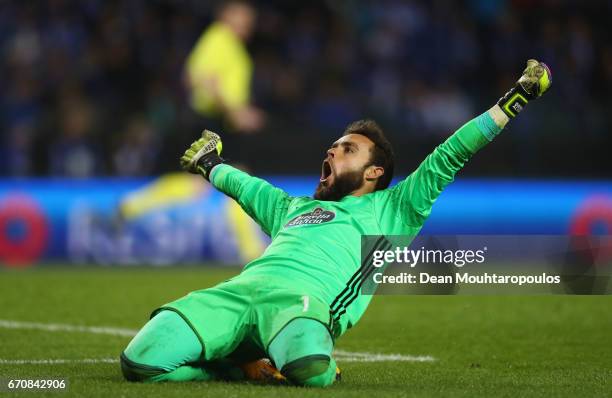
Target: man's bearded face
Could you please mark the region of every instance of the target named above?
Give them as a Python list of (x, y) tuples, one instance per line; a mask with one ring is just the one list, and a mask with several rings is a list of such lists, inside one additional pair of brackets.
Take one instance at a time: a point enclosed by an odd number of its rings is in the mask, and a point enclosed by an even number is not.
[(347, 171), (335, 176), (333, 182), (327, 184), (323, 181), (320, 181), (315, 191), (314, 199), (330, 201), (338, 201), (360, 188), (364, 183), (363, 178), (364, 168), (356, 170)]
[(320, 180), (313, 197), (318, 200), (338, 201), (362, 187), (365, 182), (364, 176), (364, 172), (370, 163), (371, 151), (374, 145), (367, 137), (357, 134), (349, 134), (338, 139), (327, 152), (327, 156), (322, 165), (322, 170)]

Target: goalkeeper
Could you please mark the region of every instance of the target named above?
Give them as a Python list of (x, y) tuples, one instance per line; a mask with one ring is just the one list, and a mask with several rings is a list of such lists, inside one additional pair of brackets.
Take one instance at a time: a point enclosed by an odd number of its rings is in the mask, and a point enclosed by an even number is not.
[[(392, 149), (379, 127), (372, 121), (353, 122), (327, 152), (314, 197), (293, 197), (263, 181), (223, 163), (220, 137), (208, 131), (187, 150), (180, 161), (185, 170), (200, 174), (219, 190), (236, 200), (273, 240), (262, 256), (247, 264), (240, 274), (211, 288), (195, 291), (154, 311), (150, 320), (133, 339), (121, 355), (121, 368), (126, 379), (134, 381), (175, 381), (248, 378), (253, 379), (265, 375), (303, 386), (329, 386), (338, 377), (337, 368), (332, 353), (335, 341), (358, 322), (373, 296), (359, 294), (366, 273), (361, 263), (361, 235), (416, 235), (429, 215), (434, 201), (474, 153), (494, 139), (511, 119), (517, 116), (530, 101), (542, 95), (551, 85), (551, 73), (546, 65), (530, 59), (517, 84), (488, 111), (468, 122), (437, 148), (405, 180), (389, 189), (394, 165)], [(255, 359), (269, 357), (273, 367)]]

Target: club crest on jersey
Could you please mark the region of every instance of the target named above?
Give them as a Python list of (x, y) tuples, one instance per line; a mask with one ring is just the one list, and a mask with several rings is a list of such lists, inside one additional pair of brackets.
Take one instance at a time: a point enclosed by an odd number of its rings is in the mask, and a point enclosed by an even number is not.
[(292, 227), (302, 225), (307, 225), (320, 224), (331, 221), (335, 218), (335, 213), (331, 211), (325, 210), (321, 208), (317, 207), (312, 211), (298, 216), (290, 220), (284, 227)]

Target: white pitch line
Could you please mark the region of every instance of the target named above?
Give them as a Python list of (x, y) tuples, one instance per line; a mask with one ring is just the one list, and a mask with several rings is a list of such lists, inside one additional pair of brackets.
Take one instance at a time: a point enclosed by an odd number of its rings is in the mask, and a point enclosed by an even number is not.
[(352, 352), (340, 350), (335, 350), (334, 353), (335, 358), (343, 362), (385, 362), (389, 361), (406, 362), (432, 362), (436, 360), (433, 356), (418, 356), (395, 354), (384, 354), (364, 352)]
[[(336, 351), (335, 354), (336, 359), (341, 362), (378, 362), (395, 361), (418, 362), (430, 362), (436, 359), (429, 356), (408, 356), (396, 354), (369, 354), (369, 356), (362, 355), (363, 353), (354, 353), (343, 351)], [(0, 365), (52, 365), (75, 364), (97, 364), (101, 363), (110, 364), (120, 363), (118, 359), (106, 358), (93, 359), (92, 357), (87, 359), (0, 359)]]
[(80, 364), (116, 363), (119, 363), (119, 359), (103, 358), (98, 359), (17, 359), (13, 360), (9, 359), (0, 359), (0, 365), (21, 365), (25, 364), (44, 365), (67, 364), (77, 363)]
[(0, 328), (13, 329), (22, 329), (39, 330), (55, 332), (79, 332), (110, 335), (126, 337), (133, 337), (137, 332), (136, 330), (120, 328), (110, 327), (83, 326), (75, 325), (48, 323), (22, 322), (20, 321), (4, 320), (0, 319)]
[[(64, 324), (28, 322), (8, 320), (0, 319), (0, 328), (11, 329), (17, 329), (40, 330), (52, 332), (75, 332), (110, 335), (125, 337), (132, 337), (137, 334), (137, 330), (123, 328), (92, 326), (84, 326)], [(363, 352), (353, 352), (341, 350), (335, 350), (334, 355), (339, 361), (346, 362), (385, 362), (389, 361), (404, 362), (431, 362), (437, 360), (432, 356), (418, 356), (395, 354), (386, 354)], [(77, 363), (77, 361), (84, 361), (79, 363), (99, 363), (95, 362), (114, 361), (109, 363), (113, 363), (117, 362), (116, 360), (98, 359), (69, 360), (59, 359), (45, 359), (43, 360), (33, 360), (24, 363), (40, 363), (38, 361), (61, 361), (52, 363)], [(8, 364), (7, 360), (0, 359), (0, 364)]]

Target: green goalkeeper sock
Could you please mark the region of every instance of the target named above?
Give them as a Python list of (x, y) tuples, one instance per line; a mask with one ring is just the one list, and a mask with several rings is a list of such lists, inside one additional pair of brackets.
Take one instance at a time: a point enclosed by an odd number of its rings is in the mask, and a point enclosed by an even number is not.
[(282, 374), (295, 384), (304, 386), (323, 387), (330, 385), (336, 380), (336, 362), (332, 359), (333, 341), (327, 328), (321, 322), (306, 318), (297, 318), (288, 323), (271, 342), (268, 348), (268, 353), (278, 369), (280, 369)]
[(209, 368), (198, 364), (202, 351), (202, 346), (196, 335), (186, 322), (175, 311), (161, 311), (148, 322), (138, 333), (129, 344), (121, 356), (121, 365), (123, 373), (127, 380), (134, 381), (205, 381), (219, 378), (218, 374)]

